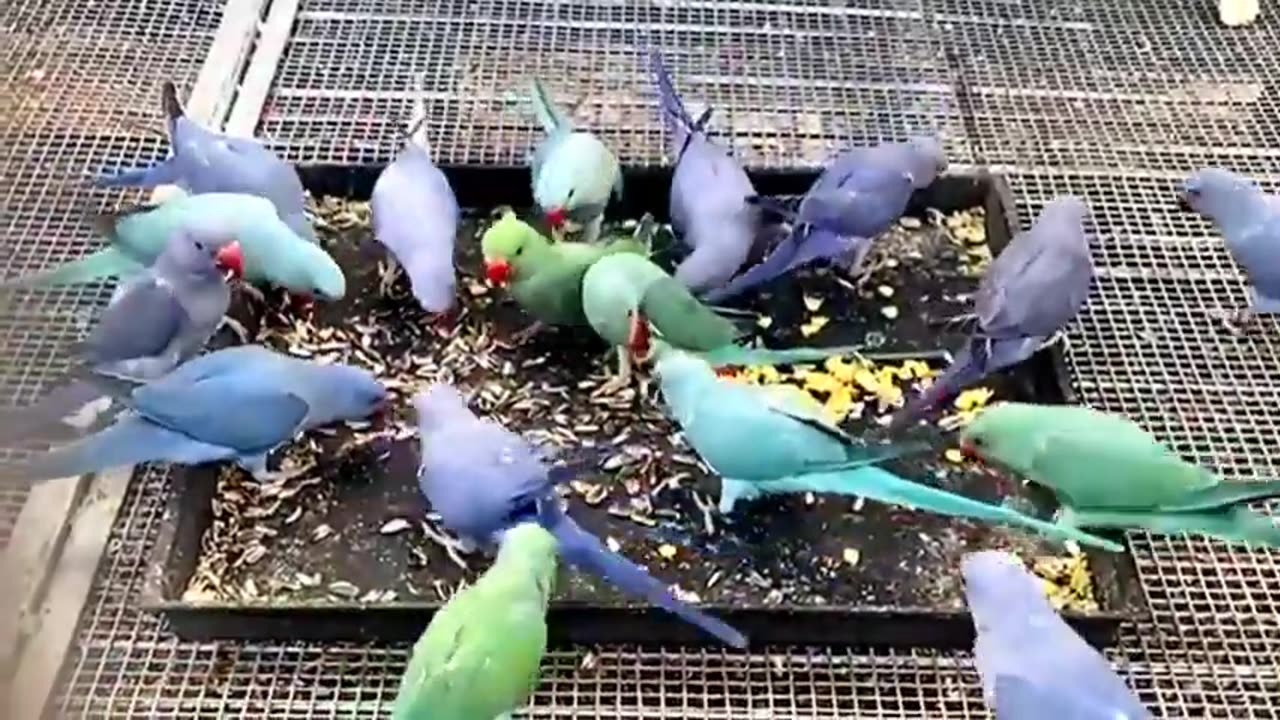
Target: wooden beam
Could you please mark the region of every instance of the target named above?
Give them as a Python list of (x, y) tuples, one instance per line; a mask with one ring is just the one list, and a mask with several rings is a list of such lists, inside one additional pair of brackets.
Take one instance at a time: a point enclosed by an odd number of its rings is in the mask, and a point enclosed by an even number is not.
[(243, 71), (253, 49), (259, 22), (268, 0), (227, 0), (220, 25), (216, 32), (212, 45), (185, 106), (190, 116), (215, 128), (221, 128), (231, 110)]
[(269, 13), (225, 129), (228, 134), (247, 137), (254, 135), (280, 62), (286, 48), (299, 7), (299, 0), (273, 0)]

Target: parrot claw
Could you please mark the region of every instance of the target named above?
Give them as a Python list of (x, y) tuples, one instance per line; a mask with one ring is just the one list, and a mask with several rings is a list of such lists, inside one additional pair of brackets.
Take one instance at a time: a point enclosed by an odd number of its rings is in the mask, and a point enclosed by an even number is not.
[(241, 291), (260, 304), (267, 304), (266, 296), (264, 292), (255, 286), (241, 282), (240, 287)]
[[(451, 539), (446, 532), (435, 529), (428, 521), (420, 524), (424, 534), (434, 542), (442, 547), (450, 559), (464, 571), (469, 571), (469, 567), (465, 560), (461, 557), (460, 552), (464, 554), (470, 554), (476, 547), (475, 543), (460, 539)], [(466, 549), (468, 542), (471, 550)]]
[(248, 344), (251, 338), (249, 332), (242, 323), (228, 315), (224, 315), (219, 322), (218, 329), (225, 327), (230, 329), (238, 338), (241, 344)]
[(731, 513), (738, 500), (750, 501), (759, 495), (759, 491), (749, 483), (728, 478), (722, 478), (720, 496), (718, 508), (722, 515), (727, 515)]
[(523, 345), (543, 330), (545, 329), (546, 325), (540, 321), (535, 321), (527, 327), (511, 335), (510, 340), (517, 345)]
[(390, 297), (392, 289), (401, 272), (401, 268), (398, 262), (392, 258), (388, 257), (386, 262), (379, 262), (378, 268), (379, 286), (380, 295), (384, 297)]

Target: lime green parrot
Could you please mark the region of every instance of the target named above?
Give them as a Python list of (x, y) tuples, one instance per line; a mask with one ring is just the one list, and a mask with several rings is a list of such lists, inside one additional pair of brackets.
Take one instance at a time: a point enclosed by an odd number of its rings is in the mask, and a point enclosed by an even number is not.
[(712, 366), (812, 362), (835, 356), (858, 354), (856, 347), (800, 348), (776, 350), (745, 347), (735, 344), (742, 333), (735, 324), (698, 300), (685, 285), (644, 256), (636, 254), (613, 254), (599, 259), (587, 269), (582, 282), (582, 306), (588, 322), (598, 335), (617, 349), (620, 371), (600, 392), (625, 386), (630, 383), (633, 359), (646, 360), (651, 352), (651, 325), (663, 342), (678, 349), (696, 353)]
[(481, 244), (487, 276), (492, 283), (505, 286), (524, 311), (534, 318), (535, 323), (520, 334), (524, 340), (546, 325), (561, 326), (584, 326), (588, 321), (583, 313), (581, 287), (583, 275), (590, 266), (600, 258), (613, 253), (646, 253), (646, 247), (642, 241), (623, 236), (604, 243), (553, 242), (508, 211), (483, 234)]
[(961, 432), (961, 449), (968, 454), (1007, 468), (1051, 489), (1062, 505), (1057, 521), (1060, 525), (1084, 528), (1142, 529), (1156, 533), (1198, 533), (1232, 541), (1280, 547), (1280, 530), (1269, 516), (1249, 510), (1248, 502), (1280, 497), (1280, 480), (1253, 482), (1226, 482), (1206, 469), (1182, 459), (1145, 430), (1125, 417), (1078, 406), (1047, 406), (1019, 403), (998, 403), (985, 411)]
[(523, 523), (505, 532), (494, 564), (473, 584), (455, 595), (436, 615), (415, 645), (393, 707), (392, 720), (492, 720), (509, 717), (511, 712), (525, 705), (539, 682), (539, 670), (547, 639), (545, 615), (556, 572), (556, 538), (535, 523)]

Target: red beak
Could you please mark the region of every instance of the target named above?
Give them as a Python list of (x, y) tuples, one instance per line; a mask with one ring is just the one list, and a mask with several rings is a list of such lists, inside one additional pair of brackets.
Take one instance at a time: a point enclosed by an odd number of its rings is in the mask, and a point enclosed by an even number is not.
[(562, 207), (555, 207), (546, 212), (546, 217), (547, 221), (552, 228), (559, 229), (564, 225), (567, 219), (567, 215), (566, 210)]
[(644, 315), (638, 311), (631, 314), (627, 345), (634, 358), (643, 358), (648, 356), (651, 346), (651, 335), (648, 321)]
[(977, 447), (971, 440), (961, 440), (959, 448), (961, 452), (965, 457), (973, 459), (981, 459), (981, 455), (978, 451)]
[(491, 260), (486, 260), (486, 277), (493, 283), (499, 285), (503, 285), (510, 279), (512, 272), (512, 267), (510, 263), (502, 259), (493, 259)]
[(244, 277), (244, 262), (241, 245), (238, 241), (234, 241), (220, 248), (215, 255), (214, 259), (216, 266), (225, 271), (229, 271), (234, 278), (239, 279)]

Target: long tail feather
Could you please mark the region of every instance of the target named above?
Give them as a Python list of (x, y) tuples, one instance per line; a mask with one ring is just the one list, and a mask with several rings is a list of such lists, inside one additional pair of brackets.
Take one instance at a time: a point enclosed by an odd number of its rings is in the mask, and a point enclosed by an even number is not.
[(1280, 498), (1280, 480), (1268, 480), (1264, 481), (1254, 481), (1224, 482), (1189, 495), (1175, 505), (1162, 507), (1163, 510), (1189, 511), (1217, 509), (1248, 502)]
[(886, 431), (892, 433), (898, 432), (925, 415), (939, 407), (953, 394), (968, 385), (981, 380), (984, 375), (982, 365), (966, 345), (940, 376), (936, 377), (933, 382), (924, 392), (908, 401), (904, 407), (893, 415)]
[(195, 464), (234, 456), (232, 451), (195, 441), (185, 436), (134, 417), (126, 417), (107, 429), (67, 446), (38, 455), (25, 461), (11, 464), (0, 470), (0, 484), (32, 484), (51, 479), (69, 477), (152, 461), (165, 461)]
[(747, 638), (738, 630), (674, 597), (661, 582), (650, 575), (646, 570), (608, 549), (600, 540), (580, 526), (564, 513), (555, 498), (539, 504), (540, 523), (557, 538), (561, 555), (570, 564), (604, 579), (631, 595), (643, 598), (711, 634), (733, 647), (743, 650), (748, 645)]
[(650, 63), (659, 94), (660, 105), (664, 122), (670, 132), (687, 132), (695, 127), (695, 122), (688, 112), (678, 92), (675, 88), (673, 79), (659, 51), (653, 49), (650, 53)]
[(105, 248), (80, 259), (67, 263), (53, 269), (12, 279), (0, 284), (0, 290), (85, 283), (113, 277), (131, 275), (144, 268), (114, 248)]
[(794, 233), (785, 238), (762, 262), (735, 277), (726, 285), (706, 293), (703, 297), (704, 302), (711, 303), (721, 302), (737, 296), (748, 290), (782, 275), (792, 267), (797, 253), (798, 241)]
[(103, 392), (90, 383), (82, 381), (76, 381), (54, 389), (30, 406), (0, 409), (0, 445), (5, 445), (38, 435), (43, 437), (50, 426), (60, 423), (81, 428), (88, 428), (94, 426), (99, 415), (107, 410), (112, 404), (109, 398), (105, 398)]
[(865, 466), (851, 470), (816, 473), (757, 484), (760, 490), (767, 493), (818, 492), (860, 496), (885, 503), (907, 505), (941, 515), (975, 519), (1021, 527), (1035, 531), (1048, 538), (1062, 542), (1068, 540), (1116, 552), (1123, 551), (1123, 546), (1072, 527), (1040, 520), (1003, 506), (990, 504), (908, 480), (876, 466)]
[(746, 348), (736, 345), (731, 345), (702, 354), (702, 359), (714, 366), (738, 365), (789, 364), (816, 362), (832, 357), (845, 357), (860, 355), (861, 346), (804, 347), (781, 349), (755, 348)]
[(173, 144), (175, 139), (177, 122), (185, 116), (185, 110), (181, 101), (178, 96), (176, 85), (171, 81), (164, 81), (161, 87), (161, 107), (165, 122), (166, 132), (171, 145)]
[(110, 187), (115, 188), (126, 187), (152, 188), (160, 185), (176, 183), (178, 180), (174, 158), (170, 158), (147, 166), (131, 168), (114, 173), (104, 173), (96, 175), (91, 178), (92, 182), (99, 187)]
[(1158, 534), (1200, 534), (1212, 536), (1228, 542), (1241, 542), (1280, 548), (1280, 529), (1270, 517), (1254, 512), (1243, 506), (1239, 506), (1228, 511), (1184, 512), (1135, 512), (1070, 510), (1071, 523), (1080, 527), (1124, 529), (1139, 529)]
[(572, 124), (551, 98), (538, 78), (534, 78), (531, 83), (532, 87), (531, 100), (535, 114), (544, 131), (550, 134), (555, 131), (571, 128)]

